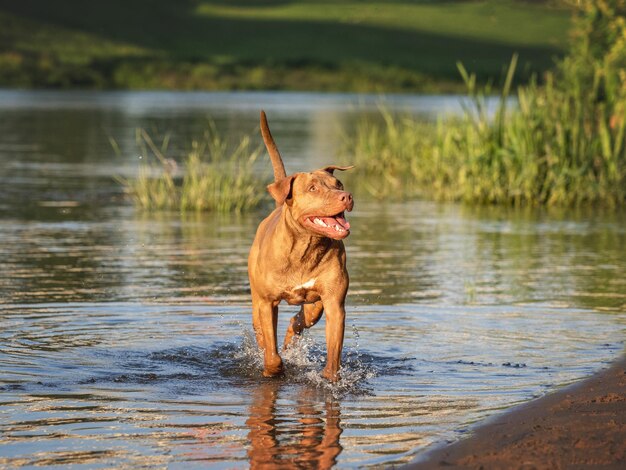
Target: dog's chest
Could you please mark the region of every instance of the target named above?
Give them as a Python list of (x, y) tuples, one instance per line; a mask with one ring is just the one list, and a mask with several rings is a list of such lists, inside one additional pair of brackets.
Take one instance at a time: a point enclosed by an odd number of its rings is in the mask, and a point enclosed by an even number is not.
[(299, 305), (305, 303), (311, 303), (320, 300), (320, 296), (315, 287), (316, 279), (312, 278), (302, 283), (287, 287), (282, 294), (282, 299), (292, 305)]

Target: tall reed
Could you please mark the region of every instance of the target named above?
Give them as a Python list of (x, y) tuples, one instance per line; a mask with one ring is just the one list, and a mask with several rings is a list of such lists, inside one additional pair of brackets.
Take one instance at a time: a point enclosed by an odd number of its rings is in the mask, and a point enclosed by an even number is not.
[(192, 142), (191, 149), (179, 164), (164, 155), (168, 140), (167, 136), (161, 145), (157, 146), (151, 137), (143, 130), (138, 130), (137, 139), (143, 160), (136, 178), (119, 179), (139, 207), (150, 210), (210, 211), (222, 213), (238, 213), (253, 209), (261, 203), (265, 196), (264, 186), (268, 179), (266, 174), (255, 172), (255, 162), (261, 153), (261, 147), (252, 148), (249, 135), (242, 137), (237, 145), (233, 146), (220, 136), (212, 123), (201, 139)]
[(487, 99), (494, 94), (490, 87), (478, 87), (474, 76), (459, 64), (469, 95), (460, 118), (442, 119), (431, 129), (414, 119), (395, 117), (383, 110), (384, 125), (362, 122), (350, 142), (358, 169), (366, 179), (364, 185), (369, 192), (380, 197), (395, 194), (405, 197), (421, 196), (442, 200), (460, 200), (472, 203), (496, 203), (520, 205), (579, 205), (588, 203), (614, 206), (626, 204), (626, 24), (624, 20), (626, 0), (582, 0), (574, 20), (576, 35), (569, 53), (546, 77), (541, 85), (535, 80), (517, 89), (516, 100), (511, 100), (511, 85), (518, 59), (513, 57), (498, 95), (495, 111), (489, 108)]

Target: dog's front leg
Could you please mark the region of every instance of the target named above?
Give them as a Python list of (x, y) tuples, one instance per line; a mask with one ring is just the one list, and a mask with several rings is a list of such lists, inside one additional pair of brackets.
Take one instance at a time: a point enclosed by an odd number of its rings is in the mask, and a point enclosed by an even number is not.
[(265, 350), (265, 341), (264, 343), (262, 324), (260, 314), (260, 306), (261, 302), (259, 298), (255, 293), (252, 289), (252, 314), (253, 328), (259, 349)]
[(332, 299), (328, 301), (323, 299), (326, 316), (326, 332), (327, 354), (327, 361), (326, 366), (322, 373), (325, 378), (332, 382), (339, 380), (339, 370), (341, 362), (341, 356), (344, 338), (345, 320), (345, 309), (343, 299)]
[(283, 370), (282, 360), (277, 351), (277, 334), (278, 306), (267, 300), (261, 300), (258, 306), (259, 310), (258, 313), (260, 318), (264, 344), (264, 366), (263, 375), (266, 377), (273, 377), (281, 374)]

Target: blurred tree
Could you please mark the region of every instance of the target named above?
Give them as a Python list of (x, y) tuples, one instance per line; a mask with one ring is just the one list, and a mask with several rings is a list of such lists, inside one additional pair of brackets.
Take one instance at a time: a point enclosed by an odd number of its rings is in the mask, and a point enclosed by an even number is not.
[(574, 21), (572, 51), (563, 61), (561, 68), (573, 68), (576, 72), (577, 78), (590, 85), (601, 83), (598, 89), (609, 96), (607, 101), (626, 94), (626, 0), (568, 0), (574, 6), (576, 12)]

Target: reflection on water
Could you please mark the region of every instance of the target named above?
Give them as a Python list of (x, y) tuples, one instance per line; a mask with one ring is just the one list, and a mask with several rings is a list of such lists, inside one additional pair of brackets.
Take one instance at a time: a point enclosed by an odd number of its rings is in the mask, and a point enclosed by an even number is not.
[[(523, 302), (543, 302), (553, 305), (622, 310), (626, 304), (626, 279), (621, 274), (625, 266), (626, 222), (623, 214), (551, 214), (443, 206), (425, 202), (401, 203), (361, 203), (350, 217), (354, 230), (347, 245), (351, 275), (350, 301), (354, 304), (381, 304), (434, 302), (455, 305), (468, 301), (479, 304)], [(107, 208), (100, 220), (83, 220), (83, 210), (50, 209), (52, 221), (5, 218), (0, 228), (0, 265), (5, 275), (0, 277), (0, 297), (4, 303), (62, 301), (109, 301), (206, 302), (247, 303), (249, 295), (246, 270), (247, 253), (262, 212), (240, 217), (137, 213), (130, 207)]]
[(320, 400), (314, 389), (304, 388), (298, 395), (294, 412), (295, 422), (288, 422), (289, 418), (281, 420), (276, 407), (280, 386), (276, 381), (263, 381), (253, 392), (252, 402), (248, 412), (250, 416), (246, 422), (249, 427), (248, 439), (250, 443), (248, 457), (251, 468), (268, 468), (274, 466), (303, 467), (325, 469), (331, 468), (336, 462), (336, 458), (341, 452), (340, 438), (342, 431), (340, 419), (340, 406), (337, 400), (330, 399), (325, 402), (321, 401), (324, 410), (319, 410)]
[[(271, 112), (272, 124), (290, 169), (302, 169), (332, 162), (340, 137), (338, 130), (376, 102), (344, 95), (234, 94), (36, 93), (0, 92), (0, 417), (0, 467), (82, 464), (89, 467), (133, 466), (262, 467), (267, 466), (356, 467), (407, 462), (431, 442), (460, 436), (471, 422), (590, 373), (621, 352), (626, 314), (626, 218), (624, 212), (518, 210), (440, 205), (427, 202), (358, 202), (351, 218), (353, 233), (347, 242), (351, 280), (342, 382), (331, 386), (319, 377), (325, 356), (324, 324), (315, 327), (285, 356), (286, 376), (276, 381), (260, 378), (262, 361), (250, 333), (250, 306), (245, 259), (262, 212), (239, 217), (139, 213), (126, 203), (112, 174), (133, 174), (139, 162), (133, 156), (135, 126), (173, 132), (172, 152), (183, 151), (190, 135), (200, 132), (210, 117), (229, 136), (255, 129), (258, 106)], [(395, 103), (416, 112), (437, 108), (437, 100), (424, 98)], [(284, 331), (293, 309), (283, 308), (278, 329)], [(108, 137), (116, 137), (125, 157), (114, 155)], [(447, 97), (438, 103), (453, 110)]]

